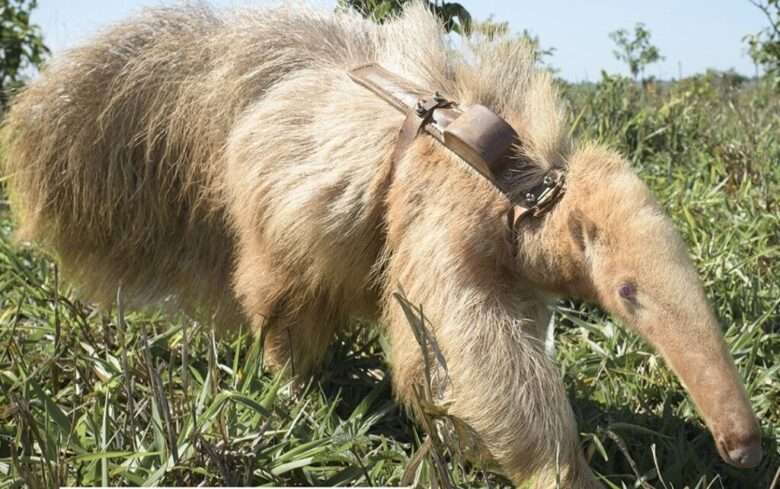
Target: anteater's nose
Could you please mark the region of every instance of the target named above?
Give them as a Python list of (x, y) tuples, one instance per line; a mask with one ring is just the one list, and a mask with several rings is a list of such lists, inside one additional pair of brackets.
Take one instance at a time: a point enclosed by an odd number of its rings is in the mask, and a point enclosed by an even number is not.
[(755, 443), (733, 449), (728, 452), (728, 460), (725, 461), (734, 466), (744, 468), (751, 468), (757, 466), (760, 462), (763, 455), (760, 440)]
[(761, 461), (763, 454), (761, 445), (760, 432), (757, 432), (737, 442), (732, 438), (731, 440), (722, 440), (717, 444), (721, 455), (725, 462), (733, 466), (741, 468), (751, 468), (757, 466)]

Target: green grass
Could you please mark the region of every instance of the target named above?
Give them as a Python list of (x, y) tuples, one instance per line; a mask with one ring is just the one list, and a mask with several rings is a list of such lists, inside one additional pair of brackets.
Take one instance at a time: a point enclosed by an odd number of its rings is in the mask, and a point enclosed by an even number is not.
[[(437, 464), (445, 464), (454, 487), (509, 487), (502, 478), (456, 462), (436, 443), (426, 452), (425, 435), (393, 401), (383, 356), (383, 338), (367, 325), (358, 325), (333, 346), (324, 376), (300, 389), (262, 370), (262, 346), (246, 334), (216, 339), (207, 327), (188, 320), (148, 312), (100, 311), (75, 299), (74, 292), (58, 279), (56, 265), (39, 251), (11, 246), (12, 225), (5, 205), (0, 215), (0, 488), (78, 485), (398, 485), (406, 478), (434, 488), (443, 482)], [(766, 456), (759, 469), (737, 470), (720, 462), (711, 439), (675, 378), (648, 346), (593, 307), (563, 302), (556, 312), (558, 327), (557, 357), (579, 421), (583, 447), (594, 468), (611, 487), (779, 489), (780, 397), (780, 98), (767, 84), (733, 87), (725, 79), (710, 76), (643, 90), (622, 79), (606, 78), (594, 86), (567, 86), (576, 135), (612, 144), (630, 158), (670, 212), (687, 242), (726, 332), (727, 339), (762, 422)]]

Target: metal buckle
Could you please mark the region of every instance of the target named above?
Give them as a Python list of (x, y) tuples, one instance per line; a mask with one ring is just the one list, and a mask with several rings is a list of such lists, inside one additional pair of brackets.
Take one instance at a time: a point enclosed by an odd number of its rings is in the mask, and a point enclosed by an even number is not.
[(536, 217), (550, 209), (565, 192), (566, 184), (564, 172), (558, 169), (549, 171), (541, 184), (526, 194), (525, 199), (532, 216)]
[(418, 99), (415, 109), (416, 115), (422, 119), (426, 120), (430, 118), (434, 110), (441, 108), (447, 108), (453, 106), (455, 103), (442, 96), (439, 92), (435, 92), (431, 99)]

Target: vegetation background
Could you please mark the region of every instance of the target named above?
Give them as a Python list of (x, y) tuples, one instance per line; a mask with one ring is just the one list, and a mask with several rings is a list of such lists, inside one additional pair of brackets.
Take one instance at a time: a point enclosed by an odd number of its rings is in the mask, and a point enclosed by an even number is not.
[[(439, 440), (431, 440), (394, 404), (383, 356), (384, 340), (375, 329), (353, 324), (333, 347), (325, 373), (300, 392), (262, 369), (262, 344), (245, 334), (223, 339), (188, 318), (124, 311), (120, 300), (112, 311), (100, 311), (80, 300), (60, 277), (54, 260), (39, 249), (12, 245), (13, 221), (0, 192), (0, 489), (68, 485), (397, 485), (408, 481), (424, 487), (510, 487), (501, 477), (458, 463)], [(726, 331), (726, 337), (762, 422), (766, 458), (756, 470), (738, 470), (723, 464), (678, 382), (646, 344), (596, 309), (575, 302), (556, 306), (558, 335), (557, 358), (579, 422), (584, 452), (608, 487), (780, 489), (780, 221), (780, 8), (777, 0), (755, 4), (767, 14), (768, 27), (760, 33), (746, 33), (746, 43), (765, 74), (752, 80), (733, 73), (710, 72), (671, 82), (641, 79), (643, 67), (660, 57), (643, 26), (615, 33), (616, 53), (630, 65), (634, 80), (604, 73), (598, 83), (561, 84), (572, 115), (572, 132), (577, 138), (598, 140), (620, 149), (655, 192), (682, 232)], [(34, 0), (1, 0), (0, 5), (0, 81), (3, 91), (18, 86), (27, 66), (40, 64), (47, 52), (39, 30), (28, 21)], [(459, 3), (431, 2), (454, 35), (483, 35), (487, 42), (535, 42), (527, 33), (513, 34), (508, 25), (489, 19), (477, 23)], [(342, 1), (340, 8), (356, 7), (381, 23), (399, 7), (396, 0)], [(549, 51), (539, 48), (541, 62)]]

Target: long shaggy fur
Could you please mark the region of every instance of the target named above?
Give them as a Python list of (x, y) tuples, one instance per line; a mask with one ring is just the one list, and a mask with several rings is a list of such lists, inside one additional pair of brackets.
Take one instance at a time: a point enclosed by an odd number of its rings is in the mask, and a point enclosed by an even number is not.
[[(303, 128), (301, 123), (316, 116), (317, 106), (363, 94), (355, 86), (336, 93), (336, 84), (345, 84), (344, 71), (357, 64), (375, 60), (424, 86), (443, 89), (465, 103), (480, 102), (506, 113), (509, 109), (533, 124), (528, 130), (538, 161), (559, 161), (562, 136), (560, 116), (549, 80), (533, 71), (528, 52), (478, 52), (478, 64), (466, 64), (449, 52), (436, 23), (420, 7), (383, 29), (354, 15), (330, 13), (298, 7), (256, 11), (216, 12), (203, 5), (148, 10), (59, 58), (16, 101), (7, 121), (7, 172), (13, 176), (10, 186), (23, 225), (18, 236), (46, 241), (57, 250), (65, 266), (94, 299), (112, 300), (116, 284), (122, 284), (125, 294), (144, 302), (174, 293), (192, 305), (205, 303), (227, 310), (233, 307), (229, 291), (211, 289), (216, 284), (225, 284), (235, 246), (229, 234), (227, 208), (231, 196), (224, 191), (227, 141), (240, 116), (252, 106), (263, 105), (268, 130), (289, 126), (295, 161), (278, 162), (285, 170), (310, 158), (320, 149), (303, 129), (318, 133), (317, 127)], [(347, 134), (347, 111), (324, 123), (342, 138)], [(292, 101), (268, 97), (268, 93), (297, 85), (301, 88)], [(397, 116), (391, 115), (382, 142), (390, 146)], [(363, 141), (373, 147), (380, 142), (365, 135)], [(303, 121), (291, 115), (306, 108)]]
[[(289, 362), (300, 376), (317, 368), (340, 319), (349, 316), (379, 317), (388, 330), (395, 391), (407, 403), (423, 378), (421, 352), (392, 294), (400, 287), (426, 311), (447, 361), (451, 383), (442, 394), (452, 400), (450, 413), (476, 432), (485, 455), (518, 483), (535, 476), (539, 487), (554, 486), (554, 471), (561, 471), (565, 487), (598, 486), (579, 452), (575, 424), (558, 374), (542, 348), (550, 293), (600, 298), (593, 281), (585, 271), (598, 251), (579, 251), (595, 228), (574, 217), (587, 207), (567, 196), (544, 223), (530, 223), (520, 238), (520, 249), (509, 249), (505, 219), (510, 203), (444, 148), (422, 137), (395, 166), (389, 161), (403, 116), (347, 77), (350, 67), (374, 61), (422, 86), (446, 93), (463, 104), (482, 103), (509, 120), (524, 141), (503, 186), (520, 195), (549, 168), (569, 166), (570, 181), (606, 181), (618, 174), (621, 183), (610, 196), (629, 194), (642, 197), (626, 213), (648, 205), (651, 225), (671, 229), (640, 182), (610, 154), (587, 149), (576, 154), (566, 135), (563, 113), (549, 76), (534, 69), (530, 50), (516, 43), (479, 44), (462, 56), (449, 46), (436, 19), (420, 5), (411, 6), (400, 18), (381, 27), (350, 13), (331, 13), (299, 7), (217, 13), (201, 5), (149, 10), (56, 59), (15, 101), (5, 124), (6, 170), (22, 239), (34, 239), (54, 249), (69, 275), (93, 299), (110, 303), (118, 288), (138, 305), (172, 299), (190, 313), (211, 316), (218, 325), (247, 320), (265, 336), (271, 365), (280, 368)], [(571, 184), (570, 194), (586, 202), (591, 194)], [(723, 357), (722, 340), (712, 350)]]

